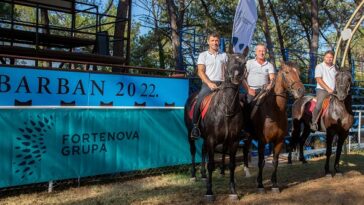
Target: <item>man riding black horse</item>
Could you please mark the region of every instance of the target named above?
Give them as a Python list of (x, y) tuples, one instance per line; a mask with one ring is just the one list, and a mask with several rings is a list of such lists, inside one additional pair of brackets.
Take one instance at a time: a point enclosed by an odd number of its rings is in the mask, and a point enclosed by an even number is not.
[(194, 107), (193, 117), (192, 121), (193, 123), (193, 127), (191, 133), (191, 138), (196, 139), (201, 136), (200, 128), (199, 130), (198, 124), (200, 116), (200, 109), (199, 109), (204, 98), (212, 92), (217, 89), (223, 80), (224, 76), (223, 75), (227, 60), (227, 56), (225, 52), (219, 52), (219, 45), (220, 35), (217, 33), (212, 33), (208, 35), (208, 43), (209, 47), (207, 51), (200, 53), (198, 60), (197, 74), (201, 78), (202, 82), (202, 86), (198, 94), (196, 103)]

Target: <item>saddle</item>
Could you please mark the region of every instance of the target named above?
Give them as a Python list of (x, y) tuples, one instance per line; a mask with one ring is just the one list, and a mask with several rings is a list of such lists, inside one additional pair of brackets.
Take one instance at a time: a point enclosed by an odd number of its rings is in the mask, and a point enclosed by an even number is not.
[(268, 94), (270, 91), (271, 90), (267, 90), (263, 89), (259, 94), (254, 97), (251, 103), (252, 107), (253, 106), (251, 111), (250, 118), (254, 118), (253, 117), (255, 114), (259, 106), (264, 102), (265, 98)]
[[(304, 116), (307, 116), (311, 118), (315, 107), (317, 102), (317, 98), (312, 96), (305, 96), (295, 101), (292, 107), (293, 107), (292, 117), (296, 119), (300, 119)], [(319, 114), (319, 119), (327, 111), (329, 107), (330, 97), (327, 97), (323, 102), (322, 107)]]
[[(213, 92), (205, 97), (202, 102), (199, 109), (200, 109), (201, 116), (202, 120), (205, 117), (210, 105), (212, 98), (216, 93), (217, 92)], [(189, 118), (192, 120), (195, 107), (196, 101), (197, 101), (197, 97), (196, 97), (192, 100), (191, 107), (191, 108), (188, 114)]]
[[(317, 102), (317, 98), (315, 97), (305, 105), (305, 113), (310, 116), (312, 116), (312, 112), (313, 112)], [(323, 114), (328, 109), (330, 97), (327, 97), (323, 102), (319, 115), (319, 116)]]

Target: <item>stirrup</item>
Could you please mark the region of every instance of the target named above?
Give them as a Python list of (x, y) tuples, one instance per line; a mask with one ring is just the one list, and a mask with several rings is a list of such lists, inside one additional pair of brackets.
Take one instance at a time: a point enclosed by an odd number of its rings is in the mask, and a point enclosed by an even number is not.
[(194, 140), (198, 139), (201, 135), (200, 129), (199, 129), (197, 125), (194, 125), (191, 131), (191, 135), (190, 135), (193, 140)]
[(318, 124), (315, 122), (311, 122), (310, 125), (310, 129), (312, 133), (316, 132), (318, 129)]

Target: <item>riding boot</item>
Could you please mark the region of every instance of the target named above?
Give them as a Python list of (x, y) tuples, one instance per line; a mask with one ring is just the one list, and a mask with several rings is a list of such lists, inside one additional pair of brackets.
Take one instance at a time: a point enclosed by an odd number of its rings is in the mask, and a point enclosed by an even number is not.
[(318, 129), (318, 123), (317, 125), (318, 117), (318, 112), (319, 114), (320, 110), (318, 110), (315, 108), (312, 114), (312, 117), (310, 125), (310, 129), (312, 133), (316, 132)]
[(194, 108), (194, 110), (192, 120), (192, 126), (193, 124), (192, 129), (190, 135), (193, 140), (197, 140), (201, 135), (201, 133), (198, 125), (199, 125), (200, 112), (199, 109), (200, 106), (197, 104), (200, 102), (197, 102)]
[(207, 85), (203, 83), (198, 95), (196, 101), (193, 114), (192, 121), (193, 126), (191, 132), (191, 138), (194, 140), (198, 139), (201, 135), (201, 134), (200, 130), (198, 126), (199, 124), (199, 120), (201, 115), (200, 110), (200, 106), (203, 100), (206, 96), (212, 92), (212, 91)]

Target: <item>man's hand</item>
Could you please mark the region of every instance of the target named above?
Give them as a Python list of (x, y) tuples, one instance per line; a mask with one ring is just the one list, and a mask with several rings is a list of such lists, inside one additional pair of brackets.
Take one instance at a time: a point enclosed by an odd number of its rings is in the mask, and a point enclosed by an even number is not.
[(272, 84), (270, 82), (268, 85), (267, 83), (264, 87), (264, 90), (270, 90), (272, 88)]
[(331, 88), (327, 88), (327, 92), (330, 94), (334, 93), (333, 92), (333, 90)]
[(252, 96), (255, 96), (256, 94), (255, 90), (251, 88), (248, 89), (248, 94)]
[(218, 87), (215, 83), (211, 82), (210, 81), (207, 85), (212, 91), (216, 90)]

